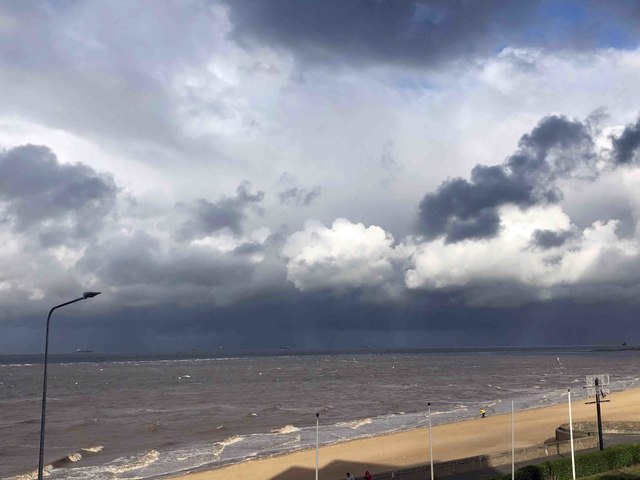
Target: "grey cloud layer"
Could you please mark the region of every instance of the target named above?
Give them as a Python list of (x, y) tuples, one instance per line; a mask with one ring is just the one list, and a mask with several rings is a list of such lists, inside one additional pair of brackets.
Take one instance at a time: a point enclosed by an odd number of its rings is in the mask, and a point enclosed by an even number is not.
[(117, 186), (111, 176), (97, 173), (88, 166), (79, 164), (73, 165), (61, 164), (49, 149), (42, 146), (27, 145), (0, 152), (0, 210), (16, 231), (20, 232), (34, 228), (38, 232), (42, 246), (49, 246), (89, 236), (100, 229), (104, 219), (114, 209), (117, 192)]
[(576, 237), (576, 232), (572, 230), (561, 231), (545, 230), (537, 230), (533, 233), (532, 244), (538, 248), (547, 249), (563, 246), (568, 241)]
[(635, 124), (627, 125), (622, 134), (618, 137), (613, 139), (613, 159), (619, 164), (628, 164), (640, 161), (640, 117)]
[(251, 193), (251, 183), (243, 182), (237, 188), (235, 197), (221, 199), (217, 202), (213, 203), (205, 199), (199, 199), (189, 207), (193, 217), (183, 224), (180, 234), (184, 238), (194, 238), (203, 237), (226, 228), (236, 234), (241, 233), (243, 221), (247, 218), (247, 211), (251, 209), (260, 212), (258, 205), (264, 198), (264, 192)]
[[(0, 152), (0, 238), (12, 240), (0, 254), (0, 298), (10, 302), (20, 298), (66, 295), (81, 288), (94, 288), (108, 292), (126, 304), (154, 304), (165, 301), (212, 301), (221, 290), (230, 298), (252, 291), (251, 281), (262, 255), (274, 248), (264, 235), (257, 238), (244, 238), (241, 233), (249, 210), (258, 212), (265, 193), (252, 191), (249, 183), (243, 182), (237, 187), (235, 196), (214, 203), (202, 198), (186, 209), (178, 207), (163, 213), (160, 228), (143, 218), (137, 218), (125, 202), (118, 202), (120, 190), (110, 175), (102, 174), (83, 164), (62, 164), (49, 148), (42, 146), (26, 145)], [(215, 233), (224, 229), (234, 234), (231, 247), (222, 250), (213, 246), (192, 244), (191, 240)], [(277, 279), (278, 262), (265, 262), (269, 266), (263, 268)], [(181, 226), (170, 221), (173, 215), (190, 218)], [(59, 257), (59, 250), (46, 247), (63, 247), (66, 257)]]
[[(495, 341), (494, 331), (469, 326), (501, 316), (500, 332), (506, 332), (511, 314), (475, 308), (496, 302), (544, 305), (551, 298), (637, 299), (637, 206), (632, 175), (621, 180), (622, 172), (639, 166), (640, 120), (612, 139), (610, 181), (579, 182), (596, 176), (592, 124), (559, 116), (545, 118), (513, 148), (522, 125), (556, 110), (581, 118), (598, 102), (613, 109), (612, 119), (628, 119), (634, 106), (640, 4), (628, 2), (575, 1), (558, 8), (555, 0), (525, 1), (294, 0), (134, 1), (63, 2), (26, 0), (0, 2), (0, 143), (11, 146), (40, 141), (51, 146), (63, 161), (91, 162), (93, 166), (60, 162), (45, 148), (28, 146), (0, 153), (0, 301), (4, 311), (38, 310), (89, 285), (106, 292), (96, 304), (125, 305), (127, 309), (106, 315), (123, 337), (137, 328), (132, 350), (157, 326), (170, 339), (184, 332), (185, 324), (196, 325), (214, 343), (220, 325), (237, 338), (280, 342), (274, 331), (293, 344), (299, 331), (325, 331), (325, 342), (334, 342), (335, 332), (359, 329), (345, 344), (350, 345), (380, 326), (382, 343), (401, 327), (417, 332), (437, 324), (446, 330), (453, 319), (460, 328), (448, 338), (454, 342), (466, 327), (476, 339)], [(583, 192), (580, 216), (567, 207), (573, 187)], [(419, 237), (407, 235), (420, 198)], [(105, 169), (111, 170), (137, 204), (127, 201)], [(282, 251), (294, 237), (301, 240), (289, 258)], [(447, 307), (440, 311), (427, 308), (441, 294)], [(345, 216), (344, 228), (324, 227)], [(405, 274), (414, 267), (417, 275), (411, 286)], [(453, 172), (465, 176), (436, 185)], [(604, 189), (617, 195), (603, 202)], [(303, 226), (307, 220), (318, 220), (318, 227)]]
[(308, 206), (320, 195), (321, 191), (319, 187), (311, 188), (310, 189), (297, 187), (293, 187), (279, 193), (278, 196), (282, 204), (290, 204), (296, 206)]
[(559, 116), (552, 116), (542, 119), (530, 134), (526, 134), (520, 139), (518, 150), (500, 165), (494, 166), (477, 165), (472, 169), (470, 181), (459, 178), (446, 181), (433, 193), (426, 194), (419, 206), (419, 232), (427, 238), (433, 238), (444, 235), (447, 242), (455, 242), (467, 239), (492, 237), (497, 234), (500, 224), (498, 208), (507, 204), (528, 207), (533, 205), (558, 202), (563, 196), (556, 184), (557, 180), (580, 172), (592, 175), (593, 142), (586, 124)]
[[(632, 19), (640, 17), (640, 7), (632, 2), (607, 2), (587, 1), (568, 6), (568, 10), (575, 9), (577, 13), (562, 13), (549, 7), (554, 3), (540, 0), (522, 2), (517, 0), (472, 2), (461, 0), (365, 0), (357, 2), (345, 2), (338, 0), (299, 2), (292, 0), (267, 1), (233, 0), (227, 2), (238, 41), (245, 44), (273, 44), (293, 52), (301, 62), (333, 62), (380, 63), (433, 66), (446, 61), (453, 61), (491, 54), (507, 45), (516, 46), (562, 46), (580, 50), (606, 45), (611, 41), (610, 28), (616, 28), (620, 39), (627, 39), (630, 46), (635, 46), (634, 38), (638, 33), (637, 23)], [(558, 33), (549, 21), (556, 14), (562, 25), (562, 34)]]
[(0, 77), (0, 89), (4, 92), (2, 111), (14, 115), (111, 143), (112, 148), (135, 147), (156, 150), (155, 161), (159, 161), (158, 151), (197, 150), (197, 141), (185, 141), (177, 111), (175, 94), (170, 87), (173, 76), (184, 68), (205, 62), (215, 44), (219, 29), (211, 9), (202, 3), (165, 2), (160, 9), (155, 2), (42, 2), (26, 1), (0, 3), (0, 66), (4, 74)]
[[(187, 246), (164, 248), (158, 239), (144, 232), (137, 232), (131, 236), (124, 238), (116, 238), (102, 245), (99, 251), (88, 252), (79, 264), (81, 268), (96, 275), (107, 285), (118, 287), (141, 286), (148, 290), (156, 286), (182, 286), (211, 287), (234, 283), (248, 279), (253, 269), (249, 263), (234, 255), (226, 255), (203, 248)], [(153, 291), (149, 292), (153, 296)]]
[(495, 1), (476, 2), (435, 0), (431, 1), (371, 1), (345, 2), (338, 0), (303, 2), (290, 1), (262, 2), (236, 0), (228, 2), (236, 38), (241, 42), (265, 41), (296, 51), (302, 60), (354, 60), (358, 62), (377, 61), (408, 64), (435, 63), (456, 56), (466, 56), (473, 53), (488, 53), (514, 30), (522, 26), (527, 18), (535, 9), (537, 2)]

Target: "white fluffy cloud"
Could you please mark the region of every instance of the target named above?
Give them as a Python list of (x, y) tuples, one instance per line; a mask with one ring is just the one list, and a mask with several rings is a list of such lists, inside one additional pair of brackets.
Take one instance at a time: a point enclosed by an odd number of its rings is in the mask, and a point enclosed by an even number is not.
[(378, 226), (366, 226), (360, 223), (353, 223), (346, 219), (337, 218), (329, 228), (318, 222), (308, 221), (304, 229), (295, 233), (289, 237), (282, 251), (283, 256), (287, 257), (287, 277), (298, 289), (305, 290), (328, 288), (339, 289), (369, 287), (382, 287), (393, 282), (395, 274), (395, 263), (402, 260), (402, 247), (394, 247), (393, 236)]
[(417, 245), (413, 260), (413, 267), (406, 271), (406, 283), (408, 288), (423, 288), (436, 289), (456, 287), (484, 283), (491, 285), (514, 282), (540, 289), (541, 295), (548, 296), (547, 289), (554, 286), (579, 284), (584, 281), (599, 281), (592, 269), (604, 255), (613, 255), (617, 258), (630, 260), (635, 259), (639, 252), (638, 243), (635, 239), (620, 239), (616, 233), (617, 221), (596, 222), (574, 239), (554, 248), (544, 249), (535, 246), (532, 241), (535, 230), (566, 231), (572, 227), (568, 216), (557, 206), (531, 208), (525, 211), (511, 206), (501, 208), (502, 230), (498, 236), (489, 240), (476, 240), (447, 244), (441, 239)]
[[(630, 267), (640, 262), (640, 244), (636, 238), (622, 238), (617, 234), (618, 220), (597, 221), (580, 232), (559, 205), (521, 209), (512, 205), (500, 208), (501, 230), (496, 238), (447, 243), (441, 238), (426, 243), (410, 237), (403, 244), (395, 245), (393, 237), (378, 226), (367, 226), (344, 219), (337, 219), (330, 228), (318, 222), (307, 222), (304, 229), (293, 234), (288, 239), (281, 253), (287, 260), (287, 277), (299, 290), (330, 289), (340, 290), (357, 289), (382, 289), (396, 292), (400, 289), (457, 290), (468, 288), (491, 289), (519, 285), (527, 288), (530, 293), (520, 299), (510, 297), (513, 291), (508, 288), (486, 295), (487, 301), (512, 304), (536, 298), (542, 300), (557, 297), (581, 296), (586, 286), (635, 282), (640, 275), (634, 276)], [(534, 242), (536, 231), (572, 232), (562, 245), (543, 248)]]

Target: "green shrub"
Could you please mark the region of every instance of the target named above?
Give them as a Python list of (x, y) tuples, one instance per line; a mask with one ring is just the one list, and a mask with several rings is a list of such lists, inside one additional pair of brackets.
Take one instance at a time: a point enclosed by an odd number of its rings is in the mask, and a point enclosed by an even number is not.
[[(631, 444), (629, 445), (620, 445), (608, 448), (603, 451), (589, 453), (576, 456), (576, 478), (593, 475), (611, 470), (617, 469), (640, 463), (640, 444)], [(536, 465), (529, 465), (518, 469), (515, 473), (515, 480), (572, 480), (571, 458), (568, 457), (546, 462)], [(494, 480), (511, 480), (511, 474), (495, 477)]]
[[(545, 467), (549, 462), (545, 462), (544, 464), (530, 465), (520, 468), (515, 471), (515, 480), (545, 480), (549, 477), (546, 474), (547, 469)], [(511, 474), (506, 474), (501, 476), (492, 478), (492, 480), (511, 480)]]
[(515, 473), (515, 480), (544, 480), (544, 476), (542, 471), (539, 465), (530, 465), (518, 469)]

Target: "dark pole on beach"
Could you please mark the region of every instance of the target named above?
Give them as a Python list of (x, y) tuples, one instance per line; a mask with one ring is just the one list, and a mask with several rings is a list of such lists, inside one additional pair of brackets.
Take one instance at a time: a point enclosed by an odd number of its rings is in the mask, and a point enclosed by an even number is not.
[(84, 292), (83, 296), (68, 302), (55, 306), (50, 310), (47, 318), (46, 329), (44, 364), (43, 383), (42, 409), (41, 418), (40, 441), (38, 475), (38, 480), (42, 480), (43, 476), (44, 444), (45, 432), (46, 401), (47, 387), (48, 346), (49, 340), (49, 328), (51, 316), (54, 310), (79, 301), (82, 300), (94, 297), (100, 294), (102, 292)]
[(599, 379), (596, 377), (595, 382), (596, 401), (597, 417), (598, 435), (599, 445), (599, 450), (602, 451), (604, 447), (603, 444), (602, 423), (601, 416), (601, 409), (600, 405), (601, 399), (599, 383)]

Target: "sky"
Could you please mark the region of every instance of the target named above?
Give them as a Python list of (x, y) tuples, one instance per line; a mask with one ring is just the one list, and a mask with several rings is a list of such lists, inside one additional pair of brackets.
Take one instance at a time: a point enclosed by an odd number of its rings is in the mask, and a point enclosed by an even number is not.
[(5, 0), (0, 7), (0, 353), (42, 352), (47, 310), (92, 289), (103, 295), (55, 311), (51, 331), (51, 351), (151, 352), (208, 351), (223, 348), (329, 348), (640, 343), (640, 3), (631, 0), (595, 1), (335, 0), (49, 1)]

